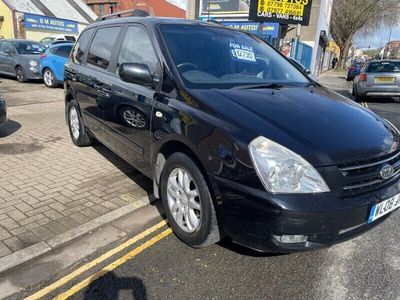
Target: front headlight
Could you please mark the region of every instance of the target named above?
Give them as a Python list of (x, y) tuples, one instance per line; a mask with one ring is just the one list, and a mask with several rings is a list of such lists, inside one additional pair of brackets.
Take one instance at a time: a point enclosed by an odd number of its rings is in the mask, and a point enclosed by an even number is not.
[(36, 67), (38, 63), (34, 60), (30, 60), (29, 63), (30, 66), (32, 67)]
[(264, 137), (260, 136), (252, 141), (249, 145), (250, 155), (257, 173), (263, 184), (268, 191), (274, 193), (321, 193), (330, 191), (324, 180), (320, 175), (304, 158), (279, 144), (272, 141)]

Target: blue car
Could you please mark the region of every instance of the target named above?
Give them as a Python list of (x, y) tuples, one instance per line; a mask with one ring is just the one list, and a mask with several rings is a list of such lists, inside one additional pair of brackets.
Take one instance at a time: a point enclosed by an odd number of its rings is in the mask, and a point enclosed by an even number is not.
[(41, 60), (39, 69), (43, 77), (44, 84), (48, 87), (51, 88), (57, 87), (64, 79), (64, 66), (67, 61), (74, 44), (66, 42), (68, 43), (59, 43), (52, 45), (50, 45), (46, 52), (41, 55)]

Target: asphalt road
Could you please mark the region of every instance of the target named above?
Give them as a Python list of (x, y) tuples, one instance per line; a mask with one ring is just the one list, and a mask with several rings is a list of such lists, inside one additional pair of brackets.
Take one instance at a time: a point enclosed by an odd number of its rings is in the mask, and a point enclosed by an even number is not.
[(100, 278), (84, 289), (73, 295), (71, 299), (397, 299), (400, 294), (398, 282), (400, 275), (399, 243), (397, 234), (400, 215), (395, 214), (380, 227), (354, 240), (320, 251), (274, 256), (264, 255), (227, 242), (198, 250), (190, 248), (182, 243), (172, 234), (113, 271)]

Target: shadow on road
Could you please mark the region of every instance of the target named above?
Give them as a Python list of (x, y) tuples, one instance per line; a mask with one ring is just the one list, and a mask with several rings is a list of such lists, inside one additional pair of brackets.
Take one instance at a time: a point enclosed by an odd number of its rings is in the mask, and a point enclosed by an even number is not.
[(383, 104), (400, 103), (400, 100), (395, 98), (368, 98), (364, 99), (364, 102), (370, 103)]
[(17, 131), (22, 127), (20, 123), (13, 120), (9, 120), (1, 127), (0, 128), (0, 138), (6, 137), (11, 135)]
[(150, 179), (149, 179), (136, 169), (121, 158), (106, 147), (98, 142), (96, 142), (93, 148), (116, 167), (147, 193), (147, 195), (152, 195), (152, 183)]
[(141, 300), (147, 299), (147, 292), (146, 288), (141, 279), (134, 277), (119, 277), (113, 272), (109, 272), (102, 277), (94, 281), (88, 286), (84, 292), (83, 299), (87, 300), (100, 299), (108, 300), (121, 299), (132, 299)]

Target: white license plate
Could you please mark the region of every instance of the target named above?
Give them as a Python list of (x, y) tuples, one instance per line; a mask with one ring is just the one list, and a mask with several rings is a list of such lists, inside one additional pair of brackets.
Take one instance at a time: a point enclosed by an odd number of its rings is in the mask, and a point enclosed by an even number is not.
[(368, 221), (368, 223), (370, 223), (374, 221), (391, 212), (400, 207), (400, 194), (398, 194), (393, 197), (373, 206), (371, 209)]

